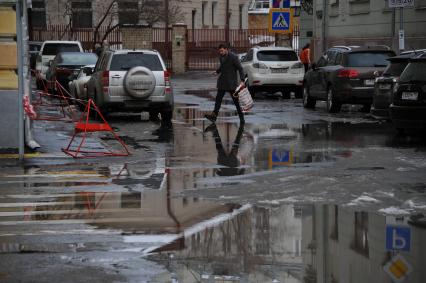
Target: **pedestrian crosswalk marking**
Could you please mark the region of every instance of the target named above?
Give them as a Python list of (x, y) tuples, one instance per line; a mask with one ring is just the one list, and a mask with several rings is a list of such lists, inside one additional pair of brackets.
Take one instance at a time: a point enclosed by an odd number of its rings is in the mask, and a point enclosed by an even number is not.
[(289, 26), (282, 13), (280, 13), (274, 24), (274, 27), (281, 28), (288, 28)]

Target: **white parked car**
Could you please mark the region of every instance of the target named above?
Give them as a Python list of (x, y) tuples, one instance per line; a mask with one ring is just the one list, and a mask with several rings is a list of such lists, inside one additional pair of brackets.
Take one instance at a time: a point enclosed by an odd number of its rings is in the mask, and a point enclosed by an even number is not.
[(162, 120), (167, 123), (171, 122), (174, 102), (172, 90), (170, 82), (170, 73), (167, 71), (166, 66), (159, 52), (151, 49), (145, 49), (141, 50), (118, 50), (114, 51), (110, 50), (103, 52), (101, 56), (98, 60), (93, 73), (87, 84), (87, 90), (88, 98), (92, 98), (100, 110), (105, 114), (115, 111), (137, 112), (146, 111), (150, 113), (150, 116), (155, 116), (161, 113)]
[(303, 88), (304, 66), (300, 61), (298, 55), (293, 49), (285, 47), (259, 47), (258, 46), (250, 49), (243, 58), (241, 63), (246, 77), (249, 90), (253, 97), (257, 91), (265, 91), (273, 93), (278, 91), (282, 93), (283, 97), (290, 98), (290, 91), (296, 92), (295, 93), (296, 98), (302, 98), (303, 94)]
[(85, 86), (87, 82), (88, 82), (90, 78), (90, 74), (93, 73), (93, 68), (94, 70), (95, 65), (87, 65), (83, 67), (82, 67), (79, 72), (75, 79), (69, 82), (69, 88), (71, 96), (72, 97), (77, 99), (86, 100), (87, 100), (87, 95), (85, 90)]
[[(36, 74), (41, 80), (46, 80), (46, 73), (50, 66), (50, 61), (54, 59), (56, 55), (60, 52), (84, 52), (81, 43), (78, 41), (45, 41), (42, 45), (38, 56), (36, 60)], [(41, 88), (41, 86), (39, 85), (36, 87)]]

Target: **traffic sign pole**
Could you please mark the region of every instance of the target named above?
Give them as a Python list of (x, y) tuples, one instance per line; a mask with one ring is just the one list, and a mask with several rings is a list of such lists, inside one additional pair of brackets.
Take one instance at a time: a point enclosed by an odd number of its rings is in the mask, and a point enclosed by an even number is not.
[(404, 25), (404, 8), (402, 7), (400, 7), (400, 22), (399, 39), (399, 50), (400, 52), (404, 50), (405, 48), (405, 42)]

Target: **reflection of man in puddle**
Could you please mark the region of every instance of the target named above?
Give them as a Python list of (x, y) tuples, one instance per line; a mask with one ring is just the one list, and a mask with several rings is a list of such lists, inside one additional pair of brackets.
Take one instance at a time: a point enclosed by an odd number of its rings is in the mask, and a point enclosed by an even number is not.
[(238, 168), (240, 164), (238, 157), (238, 152), (240, 143), (244, 129), (244, 124), (240, 124), (239, 128), (230, 152), (227, 153), (223, 146), (221, 138), (218, 130), (216, 124), (212, 124), (204, 130), (206, 132), (211, 131), (215, 140), (216, 148), (218, 156), (217, 157), (217, 161), (219, 165), (226, 166), (223, 168), (218, 168), (215, 173), (220, 176), (228, 176), (239, 175), (244, 174), (244, 168)]

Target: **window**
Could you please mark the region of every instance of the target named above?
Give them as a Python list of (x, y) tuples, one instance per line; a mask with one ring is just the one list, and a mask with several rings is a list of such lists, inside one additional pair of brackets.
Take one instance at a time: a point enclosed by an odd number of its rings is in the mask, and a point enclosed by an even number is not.
[(400, 80), (401, 82), (416, 81), (425, 82), (426, 80), (425, 75), (424, 75), (426, 71), (426, 61), (414, 61), (409, 64), (406, 68), (401, 75)]
[(44, 0), (33, 0), (32, 2), (31, 19), (33, 28), (34, 27), (41, 28), (45, 28), (46, 26), (46, 13), (45, 4)]
[(347, 66), (352, 67), (385, 67), (388, 65), (388, 61), (386, 59), (392, 56), (394, 56), (394, 52), (353, 52), (355, 53), (350, 53), (347, 58)]
[(204, 27), (206, 24), (206, 14), (207, 6), (207, 2), (202, 2), (202, 26)]
[(216, 19), (215, 15), (217, 14), (217, 2), (213, 1), (215, 2), (212, 2), (211, 16), (212, 20), (212, 26), (215, 26), (216, 24)]
[(335, 61), (337, 54), (337, 52), (335, 51), (328, 51), (327, 54), (327, 59), (328, 57), (327, 64), (328, 66), (332, 66), (335, 65)]
[(45, 44), (43, 48), (42, 55), (55, 55), (60, 52), (81, 52), (80, 48), (78, 44), (71, 44), (73, 43), (68, 44), (50, 43), (46, 44)]
[(327, 60), (325, 55), (324, 55), (318, 60), (317, 67), (323, 67), (327, 65)]
[(139, 20), (138, 2), (136, 1), (119, 1), (118, 4), (119, 24), (137, 24)]
[(74, 1), (71, 3), (72, 13), (72, 26), (75, 28), (87, 28), (92, 27), (92, 3), (91, 1)]
[(259, 51), (257, 54), (257, 59), (260, 61), (298, 61), (298, 59), (297, 54), (293, 51), (288, 50), (290, 51)]
[(147, 68), (153, 71), (162, 71), (163, 69), (160, 61), (157, 55), (151, 54), (146, 54), (135, 52), (134, 53), (122, 54), (117, 54), (113, 56), (110, 67), (110, 71), (119, 71), (128, 70), (136, 66), (142, 66)]
[(243, 27), (243, 17), (244, 5), (242, 4), (240, 5), (239, 6), (239, 29), (242, 29)]
[(368, 257), (369, 255), (368, 233), (368, 213), (366, 212), (355, 212), (354, 229), (354, 234), (353, 249), (362, 254)]

